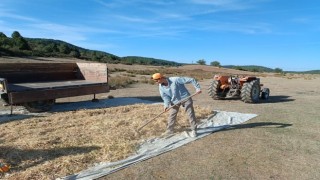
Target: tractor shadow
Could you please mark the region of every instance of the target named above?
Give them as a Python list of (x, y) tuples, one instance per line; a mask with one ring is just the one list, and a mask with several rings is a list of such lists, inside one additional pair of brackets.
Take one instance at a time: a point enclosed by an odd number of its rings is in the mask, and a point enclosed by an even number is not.
[[(295, 101), (295, 99), (292, 99), (291, 96), (283, 96), (285, 95), (281, 96), (282, 95), (278, 96), (270, 96), (267, 100), (263, 99), (259, 99), (259, 102), (255, 104), (275, 103), (277, 103), (288, 102)], [(219, 101), (241, 101), (241, 98), (239, 97), (227, 97), (223, 99), (219, 99)]]
[(261, 99), (259, 103), (277, 103), (288, 102), (295, 101), (295, 99), (292, 99), (291, 96), (286, 96), (282, 95), (284, 96), (271, 96), (266, 100)]

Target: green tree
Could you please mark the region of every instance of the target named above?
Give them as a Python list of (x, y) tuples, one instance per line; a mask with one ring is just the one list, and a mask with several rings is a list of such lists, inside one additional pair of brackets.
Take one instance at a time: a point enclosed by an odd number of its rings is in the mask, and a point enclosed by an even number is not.
[(69, 54), (71, 52), (70, 48), (66, 45), (67, 44), (61, 43), (58, 47), (60, 53), (67, 54)]
[(20, 50), (29, 50), (31, 49), (27, 41), (22, 37), (18, 31), (15, 31), (13, 32), (11, 37), (12, 37), (14, 47), (19, 49)]
[[(252, 72), (260, 72), (260, 70), (259, 69), (254, 67), (254, 68), (251, 69)], [(262, 71), (261, 70), (261, 72), (262, 72)]]
[(8, 38), (7, 37), (3, 32), (0, 32), (0, 39), (4, 38)]
[(234, 66), (233, 69), (245, 71), (248, 71), (246, 69), (241, 66)]
[(70, 53), (71, 56), (77, 58), (81, 57), (80, 56), (80, 52), (76, 49), (74, 51), (73, 49)]
[(53, 52), (52, 46), (50, 44), (45, 46), (44, 45), (43, 49), (46, 53), (50, 53)]
[(0, 32), (0, 47), (2, 47), (8, 49), (11, 45), (10, 40), (4, 33)]
[(22, 37), (18, 31), (14, 31), (11, 36), (13, 39), (21, 38)]
[(197, 61), (197, 64), (204, 65), (206, 64), (206, 61), (203, 59), (201, 59)]
[(221, 67), (220, 62), (218, 61), (214, 61), (210, 63), (211, 66), (220, 67)]
[(274, 72), (279, 73), (283, 73), (283, 70), (280, 68), (276, 68), (275, 67)]
[(16, 47), (17, 47), (21, 50), (29, 50), (31, 49), (29, 45), (26, 40), (22, 37), (21, 37), (17, 39), (14, 39), (14, 43)]

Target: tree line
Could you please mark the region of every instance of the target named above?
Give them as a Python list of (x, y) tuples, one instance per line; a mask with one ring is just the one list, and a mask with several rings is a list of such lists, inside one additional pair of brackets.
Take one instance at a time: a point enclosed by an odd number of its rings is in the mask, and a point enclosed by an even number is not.
[[(222, 66), (219, 61), (212, 61), (211, 63), (210, 61), (210, 66), (221, 67), (233, 69), (244, 71), (259, 72), (271, 72), (280, 73), (284, 73), (282, 69), (281, 68), (277, 68), (273, 69), (266, 67), (262, 66), (250, 65), (242, 66), (232, 65), (228, 65)], [(206, 61), (203, 59), (201, 59), (197, 61), (197, 64), (204, 65), (206, 65)]]
[(24, 38), (18, 31), (14, 31), (11, 36), (12, 37), (8, 37), (2, 32), (0, 32), (0, 56), (9, 56), (24, 57), (28, 56), (47, 57), (75, 58), (83, 59), (85, 60), (116, 64), (116, 63), (127, 64), (157, 65), (162, 66), (179, 66), (183, 64), (171, 61), (152, 58), (133, 56), (121, 57), (108, 53), (100, 51), (86, 49), (58, 40), (38, 38)]

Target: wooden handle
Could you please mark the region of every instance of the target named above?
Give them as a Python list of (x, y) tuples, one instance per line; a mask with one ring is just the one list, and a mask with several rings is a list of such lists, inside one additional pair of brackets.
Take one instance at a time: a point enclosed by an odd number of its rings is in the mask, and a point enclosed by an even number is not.
[(173, 105), (166, 110), (168, 111), (164, 111), (159, 114), (153, 118), (149, 120), (144, 124), (137, 129), (137, 133), (138, 132), (144, 127), (157, 118), (163, 114), (167, 112), (174, 107), (180, 104), (180, 103), (184, 103), (185, 102), (190, 98), (198, 94), (199, 93), (195, 93), (191, 95), (182, 100), (181, 100), (177, 103), (174, 105)]

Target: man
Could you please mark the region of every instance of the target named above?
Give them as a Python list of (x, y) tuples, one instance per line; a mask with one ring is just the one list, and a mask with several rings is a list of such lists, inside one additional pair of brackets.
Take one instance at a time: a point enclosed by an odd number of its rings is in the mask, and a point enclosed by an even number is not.
[(196, 93), (201, 93), (201, 89), (199, 84), (194, 78), (186, 77), (168, 77), (168, 78), (164, 76), (160, 73), (156, 73), (152, 75), (152, 79), (159, 84), (159, 88), (160, 94), (164, 102), (164, 111), (168, 111), (171, 105), (177, 105), (172, 107), (169, 114), (167, 126), (167, 129), (164, 135), (170, 135), (174, 133), (174, 127), (176, 120), (177, 114), (181, 105), (185, 110), (188, 115), (191, 128), (191, 132), (188, 134), (192, 137), (197, 137), (196, 128), (196, 119), (192, 99), (188, 98), (184, 103), (178, 104), (180, 100), (185, 100), (190, 94), (185, 86), (185, 84), (191, 83), (194, 87), (196, 89)]

